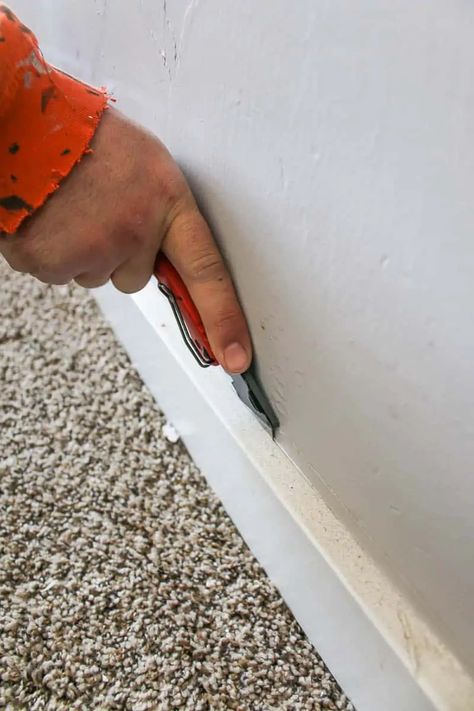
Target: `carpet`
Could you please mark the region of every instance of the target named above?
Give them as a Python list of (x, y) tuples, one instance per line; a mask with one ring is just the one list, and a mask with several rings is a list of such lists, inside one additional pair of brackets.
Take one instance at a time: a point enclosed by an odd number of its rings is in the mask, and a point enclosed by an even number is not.
[(352, 705), (310, 643), (181, 444), (167, 441), (164, 418), (87, 291), (74, 286), (49, 287), (0, 264), (0, 708), (47, 710), (88, 709), (255, 711), (353, 711)]

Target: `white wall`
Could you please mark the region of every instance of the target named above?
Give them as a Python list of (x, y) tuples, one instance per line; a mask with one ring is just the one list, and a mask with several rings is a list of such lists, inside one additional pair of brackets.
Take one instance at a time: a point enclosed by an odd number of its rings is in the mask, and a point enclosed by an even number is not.
[(274, 0), (264, 3), (211, 0), (136, 0), (129, 2), (43, 0), (40, 10), (28, 0), (10, 2), (38, 32), (55, 60), (115, 90), (121, 108), (159, 133), (186, 169), (231, 264), (251, 323), (263, 381), (283, 421), (279, 442), (344, 521), (410, 595), (463, 660), (474, 670), (473, 616), (474, 380), (473, 276), (474, 91), (472, 87), (474, 8), (469, 2), (361, 0), (357, 3), (339, 0)]

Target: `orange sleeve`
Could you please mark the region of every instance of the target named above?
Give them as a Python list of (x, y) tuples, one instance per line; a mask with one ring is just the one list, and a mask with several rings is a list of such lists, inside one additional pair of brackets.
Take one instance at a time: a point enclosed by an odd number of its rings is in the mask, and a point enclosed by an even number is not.
[(36, 38), (28, 28), (22, 24), (9, 8), (0, 2), (0, 232), (15, 233), (23, 220), (39, 208), (86, 152), (108, 101), (105, 90), (91, 87), (47, 64), (40, 52)]

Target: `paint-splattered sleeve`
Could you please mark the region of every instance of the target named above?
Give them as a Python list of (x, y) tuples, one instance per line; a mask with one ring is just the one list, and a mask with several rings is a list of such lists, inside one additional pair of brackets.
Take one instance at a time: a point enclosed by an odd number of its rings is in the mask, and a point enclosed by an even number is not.
[(90, 87), (49, 65), (43, 58), (34, 34), (0, 1), (0, 233), (15, 233), (22, 221), (40, 207), (86, 152), (108, 101), (106, 90)]

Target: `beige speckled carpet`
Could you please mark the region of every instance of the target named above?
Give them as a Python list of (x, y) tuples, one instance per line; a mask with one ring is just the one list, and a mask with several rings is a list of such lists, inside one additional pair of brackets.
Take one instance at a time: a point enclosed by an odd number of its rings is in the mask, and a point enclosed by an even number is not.
[(2, 261), (0, 271), (0, 709), (129, 709), (134, 711), (180, 709), (225, 711), (353, 709), (245, 544), (181, 444), (170, 444), (162, 434), (164, 419), (87, 292), (75, 287), (47, 287), (26, 276), (13, 274)]

